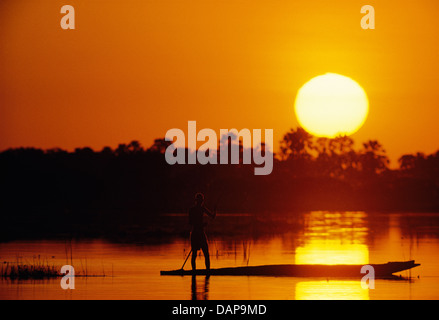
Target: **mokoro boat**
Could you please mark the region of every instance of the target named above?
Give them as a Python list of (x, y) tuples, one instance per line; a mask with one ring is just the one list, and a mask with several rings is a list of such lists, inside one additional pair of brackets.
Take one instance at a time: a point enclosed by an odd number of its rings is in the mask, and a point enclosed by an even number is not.
[[(182, 270), (160, 271), (160, 275), (204, 275), (227, 276), (279, 276), (302, 277), (363, 277), (367, 272), (361, 273), (361, 270), (364, 265), (299, 265), (291, 264), (289, 265), (272, 265), (250, 266), (235, 267), (211, 269), (207, 272), (206, 269), (195, 270), (195, 273), (191, 270)], [(413, 268), (420, 265), (415, 263), (414, 260), (399, 262), (390, 262), (383, 264), (369, 264), (374, 267), (375, 277), (388, 277), (395, 273)]]

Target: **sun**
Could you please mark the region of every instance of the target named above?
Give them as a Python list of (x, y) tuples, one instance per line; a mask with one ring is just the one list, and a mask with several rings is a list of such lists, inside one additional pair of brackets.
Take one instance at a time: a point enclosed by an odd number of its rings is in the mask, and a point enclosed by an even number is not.
[(298, 91), (295, 102), (295, 113), (300, 125), (307, 131), (315, 136), (333, 138), (340, 135), (351, 135), (360, 129), (366, 120), (369, 109), (369, 102), (365, 91), (357, 82), (348, 77), (342, 75), (331, 73), (326, 74), (314, 77), (303, 85)]

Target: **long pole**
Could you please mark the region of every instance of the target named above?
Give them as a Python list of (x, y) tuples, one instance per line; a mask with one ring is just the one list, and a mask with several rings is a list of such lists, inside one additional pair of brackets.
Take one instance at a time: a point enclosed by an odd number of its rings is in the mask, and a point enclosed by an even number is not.
[(191, 249), (185, 260), (183, 265), (180, 270), (184, 270), (183, 269), (189, 257), (192, 252), (192, 249)]

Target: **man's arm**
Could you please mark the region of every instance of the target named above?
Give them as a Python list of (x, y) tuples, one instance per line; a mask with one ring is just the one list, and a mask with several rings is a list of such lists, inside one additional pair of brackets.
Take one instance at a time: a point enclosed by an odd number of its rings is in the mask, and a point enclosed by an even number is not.
[(210, 211), (207, 207), (203, 206), (204, 211), (209, 217), (214, 218), (216, 217), (216, 210), (214, 210), (213, 214), (212, 211)]

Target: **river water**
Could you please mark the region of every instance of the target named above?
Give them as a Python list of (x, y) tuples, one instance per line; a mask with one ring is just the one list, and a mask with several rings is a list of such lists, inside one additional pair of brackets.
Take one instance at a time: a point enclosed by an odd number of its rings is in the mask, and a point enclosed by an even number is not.
[[(190, 249), (189, 240), (180, 238), (170, 239), (163, 243), (159, 241), (138, 243), (115, 243), (99, 239), (69, 242), (61, 241), (14, 241), (0, 244), (0, 261), (4, 267), (16, 263), (54, 265), (72, 264), (77, 274), (99, 275), (99, 277), (75, 277), (75, 290), (65, 290), (61, 288), (60, 279), (38, 280), (22, 280), (0, 279), (0, 299), (232, 299), (439, 299), (439, 215), (423, 213), (386, 214), (358, 212), (308, 212), (301, 215), (302, 227), (294, 231), (256, 237), (252, 236), (235, 238), (228, 236), (208, 237), (212, 268), (250, 265), (273, 264), (359, 264), (380, 263), (413, 259), (422, 266), (401, 273), (403, 280), (375, 280), (375, 289), (362, 289), (359, 279), (298, 278), (291, 277), (206, 276), (160, 276), (160, 270), (180, 269)], [(204, 260), (201, 255), (197, 260), (198, 267), (204, 268)], [(190, 266), (189, 260), (185, 268)]]

